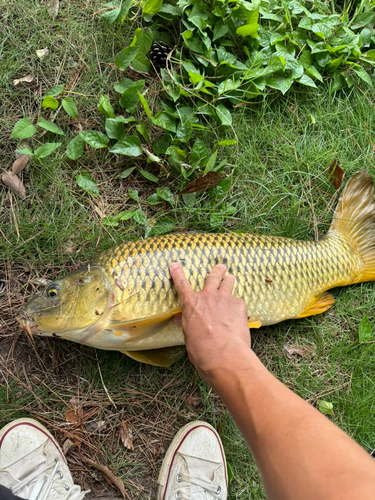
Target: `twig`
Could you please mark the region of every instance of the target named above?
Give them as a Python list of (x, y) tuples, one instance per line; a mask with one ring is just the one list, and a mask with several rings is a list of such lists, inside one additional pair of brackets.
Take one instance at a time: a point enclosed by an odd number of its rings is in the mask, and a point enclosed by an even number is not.
[(102, 375), (98, 358), (97, 354), (96, 352), (96, 356), (98, 367), (99, 372), (102, 383), (103, 386), (107, 396), (109, 400), (116, 409), (117, 411), (117, 407), (116, 405), (112, 399), (104, 383), (104, 381)]
[(5, 235), (1, 229), (0, 227), (0, 232), (6, 241), (11, 245), (11, 244), (8, 239), (7, 239)]
[(83, 462), (92, 467), (94, 467), (104, 474), (110, 481), (110, 482), (118, 488), (122, 495), (124, 499), (126, 499), (130, 500), (130, 498), (128, 494), (125, 489), (124, 483), (107, 467), (97, 463), (88, 458), (84, 457), (80, 457), (82, 461)]

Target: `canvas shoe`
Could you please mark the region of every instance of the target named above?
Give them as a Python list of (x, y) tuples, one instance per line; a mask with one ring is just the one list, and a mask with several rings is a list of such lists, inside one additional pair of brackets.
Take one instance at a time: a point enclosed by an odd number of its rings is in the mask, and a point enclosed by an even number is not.
[(34, 419), (22, 418), (10, 423), (0, 430), (0, 484), (8, 488), (16, 495), (27, 500), (82, 500), (87, 492), (82, 492), (80, 486), (74, 485), (73, 480), (62, 451), (57, 442), (44, 426)]
[(227, 474), (225, 454), (219, 435), (213, 427), (205, 422), (196, 421), (186, 425), (177, 433), (168, 450), (164, 459), (158, 480), (158, 500), (225, 500), (227, 496)]

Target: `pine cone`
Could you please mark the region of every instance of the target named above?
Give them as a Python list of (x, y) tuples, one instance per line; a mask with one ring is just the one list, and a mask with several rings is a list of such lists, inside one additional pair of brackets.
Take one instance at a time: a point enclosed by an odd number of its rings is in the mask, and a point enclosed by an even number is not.
[(167, 62), (168, 56), (173, 49), (169, 46), (163, 42), (154, 42), (151, 47), (150, 52), (149, 50), (148, 56), (154, 67), (158, 72), (162, 68), (167, 68)]

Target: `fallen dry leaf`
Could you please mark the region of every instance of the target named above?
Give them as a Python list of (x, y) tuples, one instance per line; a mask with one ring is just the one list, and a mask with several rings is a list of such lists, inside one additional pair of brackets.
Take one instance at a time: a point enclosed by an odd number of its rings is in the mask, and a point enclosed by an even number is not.
[(68, 438), (63, 444), (62, 449), (65, 456), (66, 456), (70, 449), (76, 446), (76, 444)]
[(133, 437), (131, 428), (123, 421), (121, 424), (120, 433), (120, 437), (123, 444), (126, 448), (132, 451), (134, 451), (133, 441)]
[(59, 7), (59, 0), (52, 0), (47, 4), (51, 6), (47, 9), (48, 13), (51, 17), (55, 17), (58, 15)]
[(36, 50), (36, 54), (39, 59), (42, 59), (49, 54), (49, 49), (47, 48), (43, 48), (45, 49)]
[(26, 193), (25, 188), (23, 183), (18, 177), (14, 175), (10, 172), (4, 171), (2, 175), (2, 180), (5, 185), (15, 194), (23, 199), (27, 198), (26, 197)]
[(13, 83), (15, 86), (22, 82), (27, 82), (29, 83), (33, 81), (33, 77), (32, 75), (28, 75), (24, 77), (21, 77), (23, 78), (13, 80)]
[(204, 191), (209, 188), (213, 188), (217, 186), (220, 181), (225, 175), (212, 171), (211, 171), (206, 174), (190, 183), (178, 194), (182, 194), (193, 193), (199, 191)]
[(76, 423), (77, 421), (77, 417), (76, 413), (74, 409), (68, 409), (65, 414), (66, 421), (70, 423)]
[(312, 350), (312, 348), (306, 346), (302, 346), (290, 345), (286, 344), (283, 346), (287, 353), (287, 357), (290, 359), (296, 354), (303, 357), (303, 356), (307, 356), (311, 354)]
[(124, 499), (129, 499), (130, 498), (125, 489), (125, 488), (124, 484), (119, 477), (118, 477), (108, 468), (107, 467), (97, 463), (88, 458), (84, 457), (81, 457), (81, 460), (88, 465), (97, 469), (101, 472), (109, 479), (112, 484), (116, 486), (121, 493)]
[(12, 171), (13, 175), (17, 175), (19, 173), (28, 165), (30, 158), (30, 156), (25, 154), (18, 157), (14, 162), (12, 166)]
[(343, 179), (345, 173), (338, 164), (336, 158), (331, 164), (329, 168), (329, 170), (331, 174), (331, 181), (336, 190), (338, 190), (341, 186)]

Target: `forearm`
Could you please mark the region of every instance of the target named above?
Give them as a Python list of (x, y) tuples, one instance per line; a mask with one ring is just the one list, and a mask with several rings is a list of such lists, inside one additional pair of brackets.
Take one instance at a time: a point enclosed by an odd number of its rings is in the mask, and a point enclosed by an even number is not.
[(247, 442), (261, 472), (269, 500), (287, 500), (372, 499), (375, 488), (375, 465), (364, 450), (325, 417), (291, 391), (268, 372), (251, 350), (227, 367), (202, 376), (213, 386), (229, 410)]

